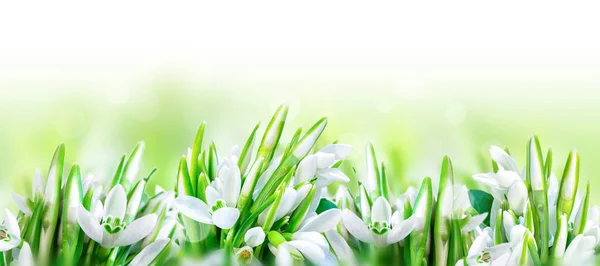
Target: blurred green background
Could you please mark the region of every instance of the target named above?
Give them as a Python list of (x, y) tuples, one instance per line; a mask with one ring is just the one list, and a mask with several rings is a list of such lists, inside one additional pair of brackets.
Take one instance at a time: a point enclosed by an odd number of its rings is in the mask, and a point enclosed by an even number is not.
[[(80, 164), (84, 173), (94, 173), (99, 179), (112, 175), (121, 154), (128, 153), (136, 142), (144, 140), (146, 144), (142, 174), (146, 174), (155, 166), (159, 170), (151, 183), (173, 188), (178, 159), (191, 144), (196, 130), (202, 120), (207, 122), (206, 140), (214, 140), (221, 153), (228, 153), (234, 144), (242, 145), (256, 122), (263, 121), (262, 130), (279, 104), (288, 103), (291, 109), (283, 141), (288, 140), (297, 126), (308, 127), (322, 116), (329, 117), (329, 123), (319, 146), (338, 139), (355, 147), (348, 164), (355, 166), (361, 177), (364, 164), (364, 146), (367, 141), (373, 141), (380, 160), (385, 161), (395, 192), (405, 191), (407, 185), (417, 185), (424, 176), (438, 177), (442, 157), (447, 154), (453, 160), (457, 174), (464, 182), (473, 185), (470, 175), (492, 169), (487, 151), (490, 144), (509, 147), (520, 167), (524, 166), (526, 139), (533, 133), (538, 134), (544, 148), (552, 147), (554, 151), (554, 172), (560, 177), (570, 147), (577, 147), (582, 157), (581, 174), (583, 182), (590, 181), (594, 187), (600, 186), (600, 180), (593, 174), (599, 171), (600, 145), (596, 139), (600, 128), (593, 122), (598, 121), (600, 108), (596, 104), (595, 82), (586, 76), (581, 77), (591, 81), (579, 83), (575, 90), (570, 82), (579, 78), (577, 69), (503, 69), (501, 75), (494, 70), (465, 69), (460, 72), (445, 68), (412, 71), (401, 68), (368, 66), (357, 69), (298, 67), (278, 71), (265, 67), (250, 75), (231, 66), (220, 74), (208, 73), (179, 74), (167, 71), (156, 71), (146, 77), (122, 75), (93, 76), (94, 71), (79, 74), (77, 79), (65, 74), (66, 78), (24, 79), (4, 83), (0, 106), (1, 115), (0, 168), (2, 204), (7, 206), (9, 190), (30, 194), (30, 181), (36, 167), (46, 172), (55, 146), (63, 141), (67, 146), (67, 162)], [(597, 203), (600, 198), (594, 193), (593, 198)], [(277, 78), (269, 75), (277, 71)]]
[[(380, 160), (385, 160), (394, 191), (400, 192), (427, 176), (437, 177), (443, 155), (451, 156), (457, 176), (473, 186), (470, 175), (491, 170), (488, 145), (507, 146), (523, 168), (527, 138), (534, 133), (540, 137), (543, 148), (554, 148), (554, 172), (560, 177), (570, 148), (576, 147), (581, 154), (581, 183), (591, 182), (593, 189), (599, 189), (600, 155), (600, 104), (600, 38), (594, 26), (600, 24), (597, 8), (519, 3), (519, 7), (470, 5), (478, 11), (448, 3), (434, 7), (415, 4), (374, 5), (318, 3), (318, 7), (269, 3), (268, 8), (249, 2), (233, 8), (227, 3), (187, 6), (148, 4), (141, 8), (136, 4), (120, 3), (120, 7), (84, 5), (79, 13), (50, 3), (33, 10), (26, 4), (0, 10), (0, 142), (0, 207), (11, 206), (9, 190), (27, 193), (35, 167), (46, 173), (56, 145), (66, 143), (68, 164), (79, 163), (84, 173), (94, 173), (99, 179), (113, 174), (121, 154), (128, 153), (139, 140), (146, 143), (141, 175), (155, 167), (159, 168), (151, 183), (173, 188), (177, 161), (191, 143), (201, 121), (207, 121), (206, 140), (213, 140), (224, 154), (235, 144), (242, 145), (257, 120), (265, 125), (278, 105), (286, 102), (291, 108), (284, 139), (288, 140), (297, 126), (307, 127), (324, 115), (330, 120), (319, 146), (338, 139), (355, 147), (347, 165), (355, 165), (360, 177), (363, 173), (365, 141), (373, 141)], [(600, 203), (600, 195), (592, 194), (593, 202)]]

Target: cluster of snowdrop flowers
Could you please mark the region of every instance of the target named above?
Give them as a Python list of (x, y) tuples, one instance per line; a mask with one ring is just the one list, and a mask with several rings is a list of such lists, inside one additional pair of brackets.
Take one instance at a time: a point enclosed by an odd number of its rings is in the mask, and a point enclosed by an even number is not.
[(140, 142), (129, 156), (123, 156), (113, 178), (105, 183), (91, 175), (82, 177), (79, 165), (73, 165), (68, 175), (63, 177), (63, 170), (65, 163), (65, 147), (61, 144), (56, 150), (46, 178), (38, 169), (33, 178), (32, 195), (27, 197), (12, 193), (13, 198), (19, 209), (17, 217), (7, 210), (4, 225), (0, 227), (0, 265), (8, 265), (15, 262), (19, 265), (147, 265), (153, 262), (166, 261), (171, 255), (170, 251), (172, 246), (178, 246), (170, 240), (175, 230), (175, 218), (167, 218), (173, 215), (170, 206), (174, 199), (174, 193), (160, 192), (151, 198), (144, 192), (148, 180), (154, 171), (144, 178), (137, 178), (144, 144)]
[(486, 202), (480, 207), (490, 210), (492, 216), (484, 229), (478, 231), (478, 235), (470, 249), (466, 258), (456, 264), (481, 265), (544, 265), (548, 264), (565, 265), (594, 265), (594, 255), (599, 246), (600, 237), (598, 223), (598, 207), (590, 207), (590, 187), (589, 182), (583, 195), (579, 191), (579, 154), (574, 150), (570, 151), (560, 182), (552, 172), (552, 150), (548, 150), (547, 155), (543, 157), (539, 141), (536, 136), (532, 136), (527, 145), (527, 162), (523, 170), (519, 169), (515, 161), (506, 150), (494, 146), (490, 148), (494, 172), (474, 175), (473, 178), (488, 187), (491, 194), (479, 193), (479, 202)]
[(201, 263), (211, 265), (245, 265), (267, 263), (282, 265), (305, 262), (316, 264), (337, 263), (339, 256), (336, 252), (336, 244), (348, 246), (341, 238), (328, 241), (325, 235), (334, 233), (343, 213), (333, 203), (325, 198), (325, 189), (329, 184), (349, 182), (349, 178), (338, 168), (353, 148), (348, 145), (332, 143), (312, 153), (313, 147), (326, 126), (327, 120), (322, 118), (304, 133), (301, 128), (296, 131), (287, 145), (282, 147), (280, 141), (288, 110), (287, 106), (281, 106), (271, 119), (257, 148), (255, 148), (256, 135), (259, 125), (255, 127), (242, 149), (234, 147), (230, 154), (223, 156), (218, 153), (214, 144), (203, 150), (202, 146), (205, 124), (200, 126), (193, 145), (180, 161), (174, 206), (184, 227), (186, 239), (184, 249), (187, 253), (203, 256)]
[[(34, 175), (31, 196), (11, 195), (20, 211), (15, 215), (7, 209), (0, 230), (0, 265), (217, 265), (438, 265), (533, 265), (590, 264), (600, 245), (600, 208), (590, 206), (590, 186), (579, 193), (579, 155), (575, 150), (570, 153), (560, 181), (552, 172), (552, 150), (543, 157), (537, 137), (532, 137), (527, 146), (527, 163), (521, 170), (508, 151), (494, 146), (490, 148), (493, 172), (472, 175), (486, 190), (473, 190), (455, 181), (452, 163), (448, 156), (442, 159), (439, 179), (423, 178), (419, 187), (393, 188), (395, 178), (388, 178), (385, 164), (377, 160), (373, 145), (367, 143), (365, 151), (365, 169), (354, 191), (350, 189), (350, 179), (341, 169), (348, 169), (346, 159), (353, 149), (342, 143), (317, 144), (328, 121), (323, 117), (307, 130), (297, 129), (287, 143), (281, 140), (289, 107), (283, 105), (278, 108), (259, 139), (257, 123), (243, 146), (221, 154), (213, 142), (203, 148), (205, 124), (200, 125), (191, 148), (180, 158), (172, 192), (157, 186), (151, 196), (146, 192), (149, 179), (155, 174), (156, 168), (144, 177), (138, 176), (144, 145), (140, 142), (129, 155), (123, 155), (112, 178), (100, 179), (91, 175), (83, 176), (77, 164), (64, 177), (65, 154), (64, 145), (58, 146), (46, 177), (39, 170)], [(405, 190), (404, 194), (394, 195), (395, 190)]]

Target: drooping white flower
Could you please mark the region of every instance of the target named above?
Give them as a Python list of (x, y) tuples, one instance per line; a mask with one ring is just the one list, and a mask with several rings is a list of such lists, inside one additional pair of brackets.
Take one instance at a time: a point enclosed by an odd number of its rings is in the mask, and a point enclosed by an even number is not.
[(390, 206), (385, 198), (380, 197), (375, 200), (371, 210), (371, 221), (368, 225), (354, 213), (347, 209), (343, 211), (342, 219), (345, 226), (351, 234), (362, 242), (371, 243), (379, 247), (383, 247), (398, 242), (406, 237), (416, 227), (416, 222), (413, 216), (406, 220), (402, 220), (402, 215), (397, 211), (393, 214)]
[(82, 205), (77, 209), (77, 220), (81, 228), (89, 238), (97, 242), (104, 248), (111, 248), (117, 246), (128, 246), (142, 239), (148, 235), (156, 225), (157, 219), (157, 214), (150, 214), (137, 219), (126, 225), (124, 218), (127, 206), (127, 197), (123, 188), (121, 185), (116, 185), (107, 195), (103, 208), (103, 214), (101, 219), (99, 219)]
[[(306, 257), (312, 264), (318, 264), (325, 260), (330, 251), (329, 250), (329, 244), (323, 235), (317, 232), (297, 232), (292, 234), (289, 241), (285, 240), (280, 243), (274, 244), (272, 242), (268, 244), (269, 249), (273, 254), (277, 256), (277, 265), (293, 265), (289, 263), (294, 260), (299, 261), (303, 261)], [(269, 233), (273, 234), (274, 232)]]
[(207, 224), (213, 224), (222, 229), (230, 229), (237, 221), (241, 212), (236, 207), (240, 195), (241, 185), (241, 178), (239, 168), (227, 158), (222, 161), (217, 177), (205, 190), (206, 199), (206, 203), (196, 197), (188, 196), (181, 196), (175, 199), (174, 206), (177, 210), (186, 216), (196, 221)]
[(472, 208), (469, 198), (468, 193), (469, 191), (467, 187), (463, 185), (455, 185), (453, 191), (454, 195), (451, 201), (446, 200), (445, 204), (451, 204), (451, 212), (442, 212), (447, 214), (449, 219), (457, 219), (461, 220), (468, 219), (466, 223), (462, 226), (461, 230), (464, 234), (472, 231), (480, 225), (487, 217), (488, 213), (484, 213), (472, 216), (467, 215), (467, 210)]
[(498, 170), (495, 174), (494, 172), (473, 175), (473, 178), (477, 181), (489, 187), (495, 200), (500, 201), (507, 199), (511, 208), (517, 215), (521, 215), (523, 212), (528, 199), (528, 195), (523, 176), (519, 172), (519, 170), (513, 158), (502, 149), (496, 146), (490, 146), (490, 152), (492, 159), (498, 164)]
[(466, 264), (469, 265), (494, 265), (492, 266), (498, 265), (507, 266), (507, 262), (510, 255), (510, 243), (505, 243), (498, 245), (494, 246), (488, 233), (484, 233), (479, 235), (473, 242), (469, 250), (466, 258), (459, 260), (456, 264), (456, 266), (462, 266)]
[(15, 216), (6, 208), (5, 213), (4, 225), (0, 225), (0, 252), (4, 252), (12, 249), (19, 246), (21, 242), (21, 237), (20, 239), (21, 231), (18, 222)]

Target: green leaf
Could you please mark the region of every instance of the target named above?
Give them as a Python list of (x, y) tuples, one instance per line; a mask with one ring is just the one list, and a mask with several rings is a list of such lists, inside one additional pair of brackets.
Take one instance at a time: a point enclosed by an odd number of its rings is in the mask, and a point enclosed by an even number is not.
[(321, 198), (318, 206), (316, 210), (316, 213), (319, 214), (330, 209), (334, 209), (338, 207), (332, 202), (324, 198)]
[[(486, 213), (490, 214), (491, 209), (493, 201), (493, 196), (486, 192), (479, 190), (469, 190), (469, 198), (472, 206), (479, 214)], [(490, 225), (490, 216), (489, 214), (485, 220), (484, 219), (484, 224), (488, 226)]]

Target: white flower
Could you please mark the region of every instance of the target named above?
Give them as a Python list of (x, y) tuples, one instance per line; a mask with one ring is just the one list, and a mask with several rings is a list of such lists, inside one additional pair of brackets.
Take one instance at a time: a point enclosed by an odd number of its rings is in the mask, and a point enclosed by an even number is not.
[(492, 159), (498, 164), (498, 170), (495, 174), (494, 172), (473, 175), (473, 178), (477, 181), (489, 187), (495, 200), (502, 201), (506, 198), (516, 215), (522, 215), (528, 199), (528, 195), (523, 176), (519, 174), (519, 170), (514, 160), (502, 149), (496, 146), (490, 146), (490, 152)]
[(128, 246), (144, 238), (152, 231), (156, 224), (157, 218), (157, 214), (150, 214), (137, 219), (129, 224), (125, 224), (124, 218), (127, 205), (127, 198), (124, 190), (121, 185), (116, 185), (107, 195), (103, 209), (102, 219), (99, 219), (81, 205), (77, 212), (77, 220), (81, 228), (89, 238), (97, 242), (104, 248), (111, 248), (117, 246)]
[(196, 221), (207, 224), (213, 224), (222, 229), (230, 229), (235, 223), (239, 217), (239, 210), (231, 207), (227, 207), (223, 200), (215, 201), (213, 205), (209, 208), (208, 205), (199, 199), (191, 196), (182, 196), (175, 199), (174, 206), (177, 210), (186, 216)]
[(506, 265), (508, 259), (510, 255), (510, 243), (504, 243), (499, 245), (493, 246), (492, 240), (489, 234), (483, 233), (478, 236), (473, 242), (468, 252), (467, 256), (464, 260), (462, 259), (457, 262), (456, 266), (462, 265), (466, 262), (467, 265)]
[[(463, 185), (455, 185), (453, 191), (454, 195), (451, 200), (445, 200), (444, 204), (447, 205), (451, 205), (451, 212), (443, 212), (450, 216), (445, 218), (452, 219), (457, 219), (462, 220), (468, 217), (468, 222), (462, 226), (461, 230), (463, 233), (467, 233), (473, 230), (479, 226), (486, 218), (488, 214), (484, 213), (473, 216), (468, 216), (466, 213), (468, 209), (472, 208), (469, 198), (468, 193), (469, 191), (467, 187)], [(446, 205), (444, 208), (448, 208)]]
[(213, 224), (222, 229), (230, 229), (237, 221), (241, 212), (236, 208), (241, 189), (241, 178), (239, 168), (227, 158), (221, 164), (218, 175), (210, 185), (206, 187), (205, 193), (206, 197), (206, 203), (197, 198), (190, 196), (181, 196), (175, 199), (174, 206), (177, 210), (186, 216), (196, 221), (207, 224)]
[(282, 242), (276, 248), (271, 242), (268, 246), (271, 252), (277, 256), (276, 261), (276, 265), (292, 265), (288, 262), (295, 260), (301, 261), (305, 258), (314, 264), (318, 264), (324, 260), (330, 252), (329, 251), (329, 244), (323, 235), (317, 232), (297, 232), (292, 234), (291, 240)]
[(406, 220), (402, 220), (402, 215), (398, 210), (393, 214), (390, 206), (387, 200), (382, 197), (378, 197), (374, 203), (371, 210), (371, 222), (366, 224), (354, 213), (347, 209), (343, 211), (342, 219), (345, 226), (352, 235), (363, 242), (374, 244), (379, 247), (383, 247), (398, 242), (406, 237), (415, 228), (416, 223), (412, 216)]
[(18, 222), (15, 216), (7, 209), (5, 211), (5, 218), (4, 225), (0, 227), (0, 252), (4, 252), (12, 249), (19, 246), (21, 242), (20, 236), (21, 232)]
[(262, 228), (263, 227), (258, 226), (253, 228), (252, 228), (247, 231), (244, 237), (244, 240), (247, 245), (251, 247), (255, 247), (263, 243), (265, 239), (265, 234)]

